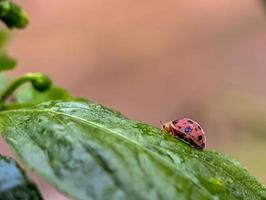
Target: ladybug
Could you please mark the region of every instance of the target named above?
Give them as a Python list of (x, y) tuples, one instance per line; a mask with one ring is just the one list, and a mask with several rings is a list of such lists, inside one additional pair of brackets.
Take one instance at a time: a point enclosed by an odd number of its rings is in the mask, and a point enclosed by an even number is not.
[(188, 118), (180, 118), (182, 119), (177, 119), (166, 123), (162, 123), (162, 129), (164, 130), (171, 135), (179, 138), (187, 142), (193, 146), (198, 148), (201, 149), (205, 149), (206, 145), (206, 137), (204, 132), (200, 125), (195, 121)]

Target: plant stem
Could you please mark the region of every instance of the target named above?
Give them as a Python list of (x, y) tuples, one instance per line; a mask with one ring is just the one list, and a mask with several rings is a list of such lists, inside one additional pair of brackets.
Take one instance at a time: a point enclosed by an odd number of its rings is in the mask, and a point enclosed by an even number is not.
[(48, 89), (51, 85), (51, 80), (45, 75), (41, 73), (28, 73), (24, 75), (23, 75), (9, 84), (5, 89), (0, 96), (0, 105), (3, 105), (5, 101), (18, 87), (27, 82), (31, 82), (34, 88), (41, 92), (42, 92)]

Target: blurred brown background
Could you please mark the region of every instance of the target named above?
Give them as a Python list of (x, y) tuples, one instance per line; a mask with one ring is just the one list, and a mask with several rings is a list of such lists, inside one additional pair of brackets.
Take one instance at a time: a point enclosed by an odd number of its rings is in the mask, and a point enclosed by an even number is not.
[[(193, 1), (187, 0), (171, 1), (138, 1), (116, 0), (109, 1), (85, 0), (66, 1), (64, 0), (28, 1), (16, 0), (26, 9), (30, 16), (31, 22), (30, 26), (24, 31), (15, 31), (8, 51), (19, 60), (19, 67), (14, 71), (16, 75), (31, 71), (41, 71), (47, 73), (57, 84), (70, 90), (73, 94), (85, 97), (121, 111), (129, 117), (159, 126), (159, 120), (168, 121), (177, 117), (190, 117), (200, 122), (205, 129), (208, 139), (208, 149), (224, 152), (237, 159), (246, 166), (248, 170), (262, 182), (266, 184), (266, 157), (264, 153), (266, 149), (266, 83), (265, 79), (266, 71), (266, 12), (261, 1), (247, 0), (207, 0)], [(43, 181), (38, 180), (47, 200), (66, 199), (57, 193)], [(7, 146), (2, 146), (1, 151)]]

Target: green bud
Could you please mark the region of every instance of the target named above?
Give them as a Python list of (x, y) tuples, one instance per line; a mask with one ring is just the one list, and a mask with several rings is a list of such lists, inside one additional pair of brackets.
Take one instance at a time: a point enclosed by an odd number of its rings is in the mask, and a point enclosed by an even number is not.
[(29, 74), (27, 75), (32, 76), (31, 82), (34, 88), (40, 92), (43, 92), (47, 90), (51, 87), (52, 83), (52, 82), (49, 78), (49, 77), (41, 73), (31, 73), (33, 74)]
[(0, 19), (10, 28), (23, 28), (27, 26), (29, 22), (27, 14), (21, 9), (21, 7), (13, 3), (6, 0), (0, 0)]

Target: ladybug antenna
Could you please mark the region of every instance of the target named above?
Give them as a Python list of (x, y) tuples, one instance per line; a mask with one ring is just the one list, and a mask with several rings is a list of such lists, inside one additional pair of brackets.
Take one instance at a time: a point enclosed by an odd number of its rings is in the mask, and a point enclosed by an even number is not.
[(163, 127), (163, 122), (161, 121), (160, 122), (160, 123)]

